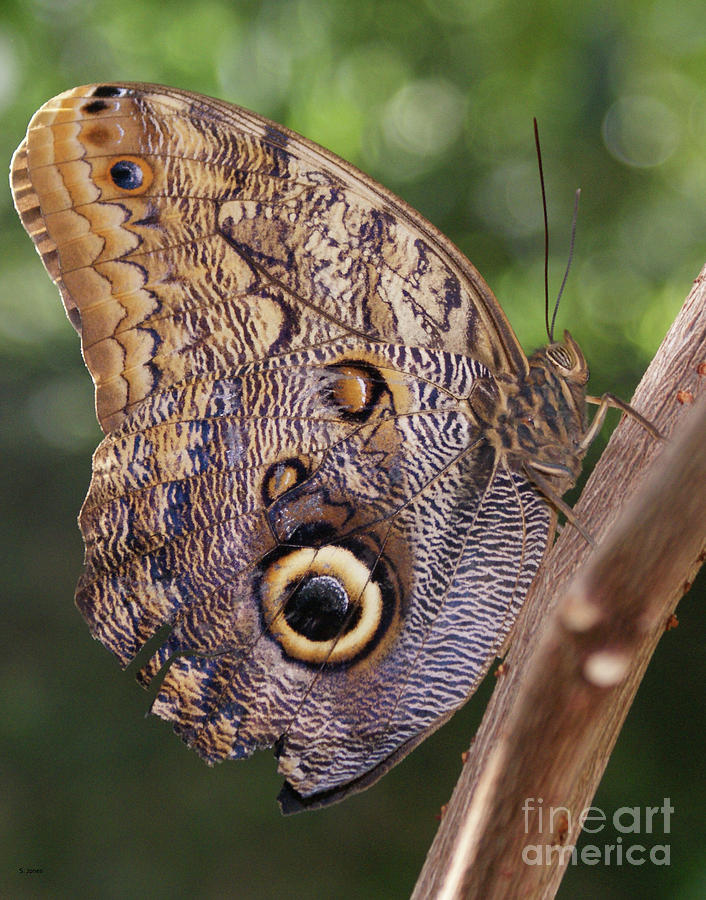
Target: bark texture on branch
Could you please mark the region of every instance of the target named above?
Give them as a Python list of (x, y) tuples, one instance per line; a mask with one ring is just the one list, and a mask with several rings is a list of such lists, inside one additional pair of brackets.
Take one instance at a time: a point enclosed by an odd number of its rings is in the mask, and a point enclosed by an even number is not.
[[(580, 814), (590, 803), (646, 668), (673, 611), (704, 558), (706, 542), (706, 272), (704, 268), (630, 403), (670, 439), (665, 443), (655, 441), (634, 421), (625, 417), (612, 436), (574, 511), (598, 545), (593, 553), (575, 529), (567, 526), (545, 559), (518, 621), (502, 678), (498, 683), (415, 889), (414, 897), (473, 898), (553, 897), (580, 833)], [(527, 845), (540, 845), (549, 855), (548, 865), (527, 865), (521, 854)], [(522, 807), (527, 798), (541, 798), (544, 817)], [(547, 810), (565, 808), (550, 820)]]

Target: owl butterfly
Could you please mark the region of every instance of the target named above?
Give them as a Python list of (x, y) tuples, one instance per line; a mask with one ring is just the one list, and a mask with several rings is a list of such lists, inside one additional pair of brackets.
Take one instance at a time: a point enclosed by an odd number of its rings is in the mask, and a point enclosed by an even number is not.
[(163, 675), (152, 709), (210, 764), (274, 745), (285, 784), (279, 799), (285, 812), (328, 804), (377, 780), (465, 702), (506, 640), (553, 531), (555, 511), (612, 399), (604, 398), (590, 428), (585, 415), (587, 364), (570, 334), (526, 358), (502, 310), (478, 272), (445, 237), (402, 201), (342, 160), (292, 132), (235, 106), (171, 88), (139, 84), (84, 86), (59, 95), (39, 109), (12, 161), (11, 179), (16, 208), (61, 295), (95, 385), (96, 410), (105, 437), (94, 454), (92, 480), (79, 520), (87, 552), (75, 599), (93, 634), (126, 666), (161, 629), (165, 639), (137, 675), (144, 685)]

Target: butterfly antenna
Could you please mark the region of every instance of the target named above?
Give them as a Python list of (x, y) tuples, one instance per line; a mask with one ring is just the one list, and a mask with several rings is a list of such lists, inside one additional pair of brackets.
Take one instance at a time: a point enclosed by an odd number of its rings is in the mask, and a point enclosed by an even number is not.
[[(549, 299), (548, 276), (549, 240), (547, 207), (545, 186), (541, 152), (537, 121), (536, 116), (533, 120), (535, 141), (538, 165), (543, 209), (545, 242), (544, 263), (545, 312), (545, 326), (549, 340), (553, 343), (553, 319), (552, 321), (552, 330), (549, 324)], [(556, 307), (553, 315), (556, 316)]]
[[(554, 307), (551, 324), (550, 334), (553, 335), (554, 327), (560, 301), (568, 276), (573, 256), (577, 223), (579, 200), (581, 191), (580, 188), (576, 190), (572, 222), (569, 252), (566, 268), (557, 297)], [(550, 337), (551, 341), (554, 338)]]

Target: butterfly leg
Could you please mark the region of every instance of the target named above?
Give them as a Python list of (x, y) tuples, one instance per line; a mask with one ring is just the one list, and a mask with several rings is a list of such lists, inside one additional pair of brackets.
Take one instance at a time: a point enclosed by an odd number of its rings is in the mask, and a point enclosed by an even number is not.
[(564, 514), (566, 518), (579, 532), (590, 546), (595, 546), (595, 541), (578, 519), (571, 508), (554, 489), (550, 482), (539, 473), (543, 472), (558, 477), (566, 477), (567, 471), (564, 466), (534, 462), (524, 465), (524, 472), (530, 480), (541, 492), (547, 500), (555, 509)]
[(583, 437), (579, 446), (581, 451), (585, 451), (595, 439), (603, 424), (608, 408), (617, 408), (631, 417), (656, 439), (663, 441), (664, 437), (650, 422), (624, 401), (610, 393), (606, 393), (599, 397), (585, 395), (586, 402), (599, 407), (589, 427)]

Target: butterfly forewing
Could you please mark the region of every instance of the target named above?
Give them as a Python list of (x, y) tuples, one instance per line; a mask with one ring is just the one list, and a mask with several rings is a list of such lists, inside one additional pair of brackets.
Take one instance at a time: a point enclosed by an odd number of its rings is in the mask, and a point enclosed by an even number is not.
[[(11, 180), (17, 209), (60, 291), (96, 386), (97, 416), (107, 436), (94, 455), (92, 482), (79, 520), (86, 544), (86, 565), (76, 600), (93, 633), (126, 665), (166, 622), (171, 635), (140, 672), (144, 684), (168, 666), (152, 708), (210, 763), (275, 744), (286, 783), (285, 806), (320, 805), (373, 781), (464, 702), (505, 640), (546, 546), (554, 513), (522, 472), (527, 451), (515, 420), (542, 398), (563, 407), (561, 422), (580, 416), (557, 384), (535, 378), (500, 307), (476, 270), (431, 224), (353, 167), (293, 133), (236, 107), (173, 89), (144, 85), (95, 85), (68, 91), (41, 107), (13, 160)], [(551, 421), (530, 442), (534, 456), (562, 430)]]
[(98, 416), (106, 432), (119, 423), (127, 410), (154, 391), (207, 370), (217, 375), (245, 362), (355, 333), (365, 337), (472, 354), (495, 370), (521, 367), (523, 356), (509, 326), (480, 275), (431, 226), (382, 189), (306, 141), (237, 108), (168, 89), (116, 86), (95, 97), (96, 86), (72, 90), (49, 102), (36, 114), (12, 167), (16, 203), (75, 322), (80, 318), (84, 356), (96, 384)]

